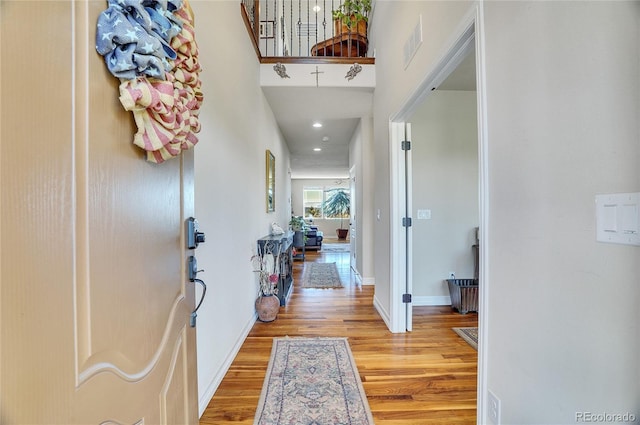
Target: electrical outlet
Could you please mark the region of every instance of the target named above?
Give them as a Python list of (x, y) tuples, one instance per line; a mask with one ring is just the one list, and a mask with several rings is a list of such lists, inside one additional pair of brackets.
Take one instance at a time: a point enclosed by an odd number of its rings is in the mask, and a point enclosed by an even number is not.
[(499, 398), (492, 392), (488, 389), (488, 417), (492, 424), (496, 425), (500, 425), (501, 407), (501, 403)]

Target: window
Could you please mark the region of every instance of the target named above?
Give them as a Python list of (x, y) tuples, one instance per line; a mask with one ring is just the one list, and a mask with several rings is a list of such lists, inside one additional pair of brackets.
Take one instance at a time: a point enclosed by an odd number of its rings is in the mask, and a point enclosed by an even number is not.
[(323, 188), (303, 188), (303, 199), (304, 217), (322, 218)]
[(328, 219), (333, 218), (349, 218), (349, 213), (347, 212), (346, 214), (329, 216), (325, 216), (322, 206), (323, 204), (332, 193), (334, 189), (340, 189), (346, 193), (348, 198), (349, 188), (330, 186), (332, 187), (305, 187), (303, 190), (303, 200), (304, 218), (322, 218)]

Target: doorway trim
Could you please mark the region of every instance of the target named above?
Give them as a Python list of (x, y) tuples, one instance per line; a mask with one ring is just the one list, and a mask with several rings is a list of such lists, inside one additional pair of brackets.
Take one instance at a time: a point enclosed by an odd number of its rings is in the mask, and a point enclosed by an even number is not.
[(486, 402), (487, 398), (488, 342), (489, 335), (488, 326), (489, 260), (488, 244), (489, 234), (489, 175), (485, 62), (484, 19), (482, 2), (478, 2), (472, 6), (455, 31), (451, 42), (446, 45), (447, 49), (434, 68), (426, 73), (422, 81), (402, 104), (397, 113), (391, 116), (389, 124), (390, 148), (390, 188), (391, 256), (390, 260), (391, 298), (390, 331), (395, 332), (405, 332), (407, 328), (406, 307), (402, 302), (402, 295), (405, 291), (405, 274), (408, 258), (405, 229), (402, 225), (402, 218), (404, 214), (404, 201), (406, 189), (404, 180), (405, 172), (404, 156), (399, 153), (404, 136), (403, 129), (406, 121), (439, 84), (459, 65), (471, 48), (475, 46), (477, 98), (479, 180), (479, 213), (480, 241), (479, 278), (482, 283), (479, 288), (478, 324), (479, 330), (477, 401), (477, 424), (488, 423)]

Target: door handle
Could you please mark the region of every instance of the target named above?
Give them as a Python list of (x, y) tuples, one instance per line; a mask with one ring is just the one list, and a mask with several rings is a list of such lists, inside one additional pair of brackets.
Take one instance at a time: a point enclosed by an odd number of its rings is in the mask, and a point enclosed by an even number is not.
[(198, 247), (199, 243), (205, 243), (205, 234), (199, 231), (198, 221), (195, 218), (191, 217), (187, 220), (187, 249), (194, 249)]
[(206, 294), (207, 287), (204, 281), (196, 277), (198, 272), (205, 271), (203, 270), (197, 270), (197, 261), (194, 256), (190, 256), (188, 260), (189, 274), (189, 281), (200, 284), (204, 288), (200, 299), (195, 308), (192, 312), (190, 318), (190, 326), (195, 328), (196, 324), (197, 312), (202, 304)]

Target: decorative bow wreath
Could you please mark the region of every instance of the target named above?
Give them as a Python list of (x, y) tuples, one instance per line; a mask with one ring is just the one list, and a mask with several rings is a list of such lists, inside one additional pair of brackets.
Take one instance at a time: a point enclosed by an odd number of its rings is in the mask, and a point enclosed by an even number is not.
[(96, 50), (104, 59), (110, 73), (120, 79), (120, 101), (124, 109), (133, 113), (137, 129), (133, 142), (147, 152), (147, 161), (158, 163), (179, 155), (182, 151), (193, 147), (198, 141), (196, 134), (201, 130), (198, 115), (203, 99), (199, 75), (201, 68), (198, 59), (198, 49), (195, 39), (193, 13), (187, 0), (108, 0), (108, 8), (101, 13), (97, 21)]

